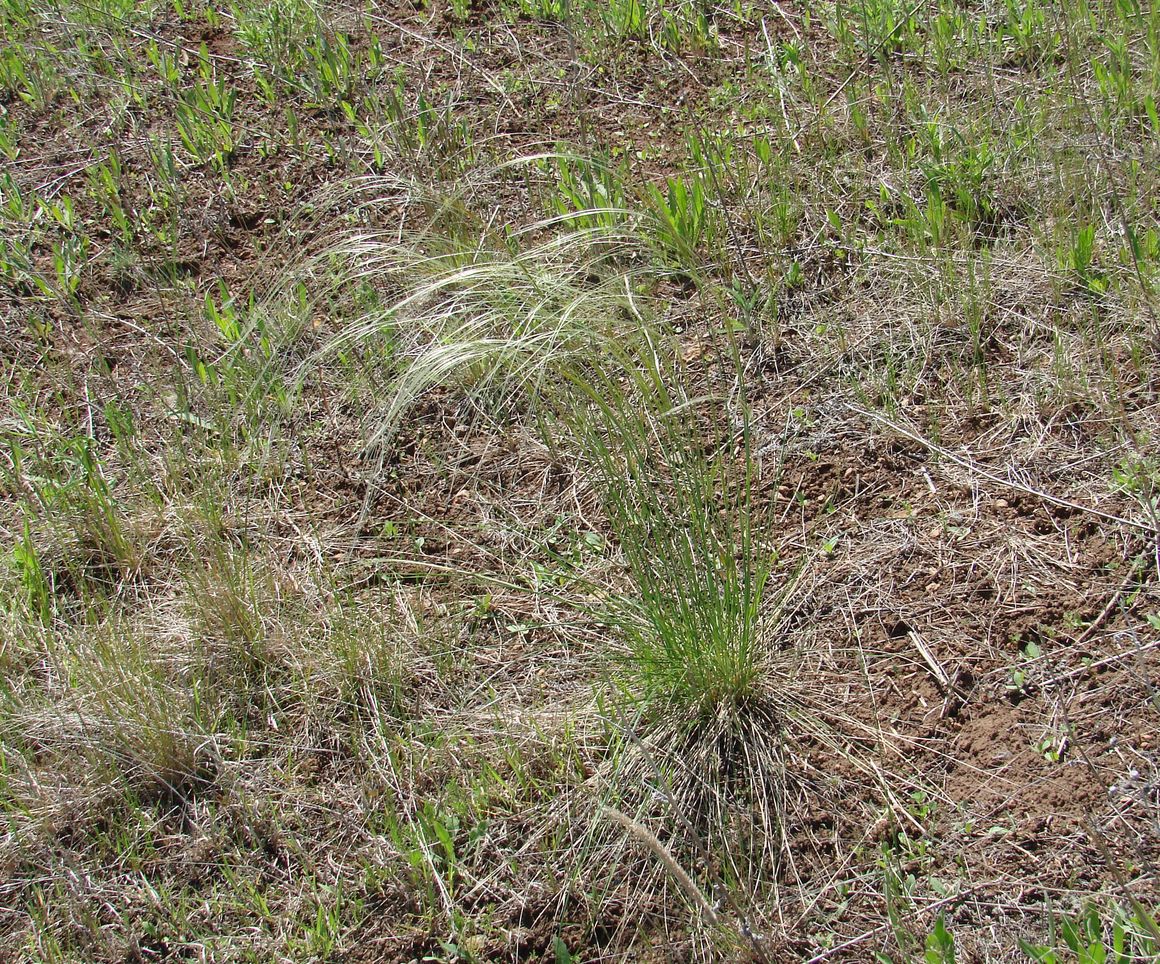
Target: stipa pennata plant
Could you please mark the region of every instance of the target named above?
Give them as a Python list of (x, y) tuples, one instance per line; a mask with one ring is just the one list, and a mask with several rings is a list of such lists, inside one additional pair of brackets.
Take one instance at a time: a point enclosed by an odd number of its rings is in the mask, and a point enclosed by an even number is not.
[[(596, 586), (580, 606), (600, 597), (604, 622), (612, 628), (607, 655), (613, 685), (603, 694), (620, 708), (624, 745), (601, 779), (626, 786), (625, 800), (647, 786), (661, 789), (671, 809), (733, 863), (732, 876), (767, 876), (777, 850), (785, 781), (782, 742), (793, 653), (775, 644), (780, 608), (768, 591), (774, 558), (754, 511), (756, 467), (749, 416), (742, 396), (724, 400), (708, 389), (699, 396), (688, 387), (705, 377), (681, 370), (677, 341), (650, 303), (651, 281), (670, 272), (655, 244), (650, 220), (628, 211), (577, 209), (497, 237), (472, 231), (468, 214), (442, 206), (428, 223), (440, 223), (409, 241), (369, 232), (352, 235), (326, 253), (344, 263), (343, 287), (373, 279), (395, 295), (355, 318), (328, 346), (329, 354), (380, 341), (391, 345), (383, 403), (369, 421), (369, 442), (380, 451), (390, 447), (407, 411), (435, 391), (456, 392), (493, 418), (534, 417), (598, 498), (626, 575), (623, 582)], [(721, 362), (737, 373), (727, 332), (719, 338)]]
[[(744, 451), (737, 456), (731, 425), (714, 425), (705, 419), (704, 400), (689, 399), (667, 384), (656, 354), (630, 357), (614, 353), (614, 365), (572, 376), (582, 395), (563, 413), (583, 452), (594, 462), (602, 487), (603, 504), (640, 596), (626, 625), (632, 642), (634, 670), (642, 699), (675, 702), (698, 715), (722, 702), (742, 703), (750, 697), (757, 672), (757, 612), (770, 567), (754, 540), (751, 515), (752, 465)], [(646, 344), (655, 345), (653, 334), (644, 335)]]
[(766, 864), (775, 856), (784, 791), (783, 736), (787, 706), (788, 663), (774, 637), (780, 606), (768, 594), (775, 555), (761, 537), (753, 496), (756, 479), (749, 419), (741, 403), (734, 420), (713, 417), (729, 408), (724, 399), (689, 397), (669, 351), (654, 333), (644, 333), (640, 352), (613, 354), (602, 368), (572, 375), (580, 397), (570, 400), (561, 417), (595, 472), (602, 505), (629, 575), (628, 585), (611, 597), (609, 618), (624, 641), (615, 656), (617, 698), (635, 720), (617, 780), (627, 785), (661, 785), (668, 803), (690, 830), (709, 841), (713, 850)]
[(323, 253), (308, 270), (324, 264), (333, 292), (353, 292), (368, 283), (393, 295), (352, 305), (352, 316), (319, 356), (332, 358), (353, 346), (390, 345), (391, 371), (385, 403), (375, 410), (368, 438), (373, 448), (391, 442), (403, 415), (422, 395), (438, 387), (453, 387), (470, 408), (494, 418), (511, 411), (515, 398), (534, 399), (570, 359), (598, 357), (607, 345), (638, 325), (637, 314), (643, 283), (653, 269), (641, 260), (646, 247), (628, 226), (589, 221), (590, 212), (560, 214), (518, 230), (490, 231), (456, 200), (434, 203), (412, 198), (412, 206), (430, 227), (401, 242), (395, 231), (357, 230)]
[[(357, 228), (296, 267), (313, 276), (308, 286), (340, 328), (313, 360), (319, 365), (359, 357), (374, 393), (366, 424), (372, 483), (430, 410), (455, 412), (456, 431), (510, 430), (513, 422), (537, 426), (549, 452), (569, 467), (579, 492), (596, 501), (600, 542), (609, 547), (610, 563), (565, 584), (527, 583), (530, 592), (553, 593), (558, 604), (601, 626), (603, 643), (592, 664), (597, 698), (582, 721), (608, 740), (599, 761), (586, 769), (576, 792), (562, 792), (537, 828), (547, 847), (565, 841), (579, 877), (628, 874), (640, 899), (628, 913), (643, 912), (651, 896), (674, 885), (664, 867), (625, 844), (623, 827), (602, 815), (602, 803), (655, 828), (680, 867), (692, 868), (706, 894), (721, 884), (751, 895), (743, 912), (726, 915), (744, 931), (760, 923), (755, 901), (777, 878), (789, 812), (824, 781), (811, 762), (789, 780), (787, 760), (804, 761), (818, 747), (874, 780), (874, 733), (842, 712), (844, 694), (826, 688), (817, 651), (784, 628), (807, 559), (796, 571), (778, 566), (773, 528), (758, 510), (757, 487), (768, 484), (755, 453), (768, 442), (754, 431), (735, 327), (711, 327), (706, 356), (687, 356), (655, 293), (673, 269), (656, 243), (651, 214), (627, 208), (569, 210), (519, 229), (495, 228), (473, 217), (466, 203), (415, 198), (407, 185), (393, 185), (392, 201), (406, 209), (405, 224), (422, 224), (413, 234)], [(371, 222), (375, 204), (345, 205), (353, 223)], [(371, 485), (365, 512), (375, 504)]]

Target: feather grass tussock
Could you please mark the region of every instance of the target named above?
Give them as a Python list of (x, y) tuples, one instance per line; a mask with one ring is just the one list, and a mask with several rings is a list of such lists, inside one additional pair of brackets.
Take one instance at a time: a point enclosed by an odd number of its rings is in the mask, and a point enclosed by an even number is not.
[(450, 231), (439, 237), (429, 228), (387, 240), (358, 233), (332, 244), (327, 256), (349, 266), (338, 272), (345, 282), (372, 279), (396, 294), (372, 312), (358, 316), (326, 346), (325, 355), (375, 340), (392, 345), (384, 404), (367, 418), (367, 446), (381, 457), (407, 414), (427, 392), (451, 386), (490, 398), (493, 413), (516, 394), (535, 415), (550, 449), (565, 455), (596, 496), (627, 579), (591, 587), (614, 638), (606, 695), (633, 717), (645, 754), (636, 753), (628, 736), (601, 773), (621, 794), (662, 779), (664, 798), (713, 846), (743, 852), (744, 877), (768, 881), (778, 861), (786, 794), (785, 737), (801, 655), (777, 637), (782, 600), (794, 581), (771, 587), (774, 557), (752, 499), (759, 472), (735, 346), (728, 335), (718, 338), (715, 369), (700, 371), (685, 366), (661, 306), (644, 296), (642, 281), (668, 272), (639, 218), (582, 210), (462, 245)]

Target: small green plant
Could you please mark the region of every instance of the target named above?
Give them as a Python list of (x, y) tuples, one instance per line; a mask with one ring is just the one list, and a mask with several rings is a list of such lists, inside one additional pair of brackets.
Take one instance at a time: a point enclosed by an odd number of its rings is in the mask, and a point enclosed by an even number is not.
[(1057, 764), (1064, 759), (1070, 741), (1071, 727), (1064, 725), (1055, 730), (1050, 730), (1039, 740), (1033, 744), (1033, 750), (1047, 762)]
[(16, 571), (30, 610), (43, 625), (50, 625), (53, 613), (51, 586), (42, 567), (27, 519), (24, 524), (22, 537), (12, 549), (11, 561)]
[(54, 49), (48, 46), (25, 45), (13, 43), (0, 44), (0, 88), (12, 93), (35, 110), (46, 110), (68, 85), (59, 68), (59, 60)]
[(197, 79), (192, 87), (181, 93), (176, 103), (176, 123), (181, 142), (198, 163), (211, 162), (220, 169), (224, 170), (238, 144), (238, 133), (232, 121), (236, 105), (236, 91), (227, 87), (225, 79), (217, 76), (204, 44), (202, 45), (198, 61)]
[(556, 211), (565, 216), (579, 229), (592, 228), (615, 230), (623, 224), (627, 210), (627, 203), (622, 177), (608, 162), (589, 160), (566, 154), (556, 154), (544, 160), (544, 167), (555, 167), (557, 193), (553, 200)]
[(519, 0), (520, 10), (526, 15), (540, 20), (562, 22), (568, 14), (570, 0)]
[[(465, 922), (455, 903), (461, 882), (461, 862), (457, 844), (460, 834), (461, 816), (454, 810), (429, 799), (407, 819), (390, 812), (382, 813), (381, 818), (394, 845), (407, 863), (406, 872), (411, 886), (429, 898), (428, 907), (441, 902), (447, 908), (451, 933), (443, 943), (445, 948), (456, 941)], [(450, 953), (459, 959), (458, 949)]]
[(1108, 277), (1096, 267), (1095, 246), (1095, 226), (1089, 223), (1077, 226), (1074, 232), (1060, 249), (1058, 259), (1061, 269), (1067, 272), (1080, 289), (1094, 295), (1100, 295), (1108, 290)]
[(658, 246), (675, 265), (695, 270), (701, 262), (700, 248), (704, 243), (712, 243), (714, 231), (712, 211), (707, 202), (703, 177), (695, 176), (687, 179), (679, 177), (668, 179), (665, 192), (652, 185), (648, 187), (650, 206), (655, 215)]
[(931, 933), (927, 938), (925, 943), (924, 960), (927, 964), (955, 964), (956, 958), (954, 937), (946, 928), (944, 916), (940, 914)]
[(307, 0), (276, 0), (262, 4), (236, 4), (234, 10), (237, 36), (252, 58), (252, 67), (264, 99), (271, 104), (276, 104), (286, 91), (301, 95), (307, 106), (333, 108), (351, 101), (356, 82), (363, 73), (363, 65), (348, 36), (331, 30), (316, 7)]
[(952, 3), (942, 2), (939, 11), (930, 23), (928, 33), (932, 44), (934, 60), (941, 75), (946, 78), (952, 70), (957, 70), (967, 63), (977, 42), (976, 35), (976, 22), (971, 19), (968, 13)]
[[(1022, 667), (1013, 667), (1008, 674), (1007, 690), (1009, 694), (1025, 695), (1029, 679), (1027, 670)], [(1021, 649), (1021, 654), (1024, 660), (1029, 662), (1038, 659), (1042, 654), (1039, 645), (1033, 640), (1028, 640)]]
[(1001, 30), (1001, 35), (1004, 45), (1008, 47), (1012, 59), (1033, 67), (1051, 58), (1059, 44), (1059, 35), (1048, 23), (1048, 17), (1041, 0), (1007, 0), (1007, 19)]
[(606, 27), (614, 37), (642, 38), (646, 35), (648, 22), (644, 2), (640, 0), (606, 0), (603, 14)]
[[(883, 894), (885, 902), (886, 917), (903, 960), (911, 959), (918, 951), (920, 938), (907, 923), (906, 918), (914, 903), (913, 896), (918, 882), (915, 873), (903, 870), (898, 856), (889, 842), (883, 842), (877, 863), (883, 874)], [(891, 958), (881, 953), (875, 955), (880, 964), (892, 964)]]
[(135, 235), (135, 219), (132, 213), (126, 206), (124, 195), (124, 186), (126, 179), (126, 172), (119, 152), (113, 150), (108, 157), (87, 172), (90, 196), (97, 202), (108, 221), (115, 228), (123, 243), (132, 245)]
[(21, 187), (9, 172), (4, 172), (0, 177), (0, 211), (6, 221), (24, 228), (30, 228), (42, 210), (35, 193)]
[(1112, 472), (1112, 482), (1116, 489), (1132, 497), (1142, 509), (1149, 522), (1156, 527), (1160, 521), (1160, 462), (1153, 456), (1143, 454), (1124, 457)]
[[(373, 171), (381, 172), (388, 167), (388, 159), (441, 172), (448, 168), (456, 173), (468, 166), (474, 158), (472, 137), (469, 126), (457, 117), (454, 100), (449, 97), (441, 103), (434, 103), (422, 88), (413, 93), (407, 87), (405, 72), (398, 72), (393, 84), (379, 87), (367, 97), (360, 113), (349, 112), (360, 135), (371, 146)], [(383, 123), (371, 118), (383, 118)]]
[(310, 58), (309, 89), (312, 103), (323, 106), (333, 106), (349, 102), (352, 96), (355, 83), (360, 71), (360, 65), (347, 36), (343, 34), (336, 34), (332, 37), (324, 32), (315, 36), (307, 50)]
[(155, 40), (151, 40), (146, 48), (146, 58), (156, 72), (161, 83), (170, 90), (175, 90), (179, 88), (182, 82), (182, 73), (180, 63), (178, 59), (167, 46), (160, 44)]
[[(140, 572), (147, 554), (116, 482), (109, 477), (94, 440), (88, 435), (69, 436), (50, 432), (28, 412), (20, 411), (20, 420), (6, 439), (11, 467), (0, 469), (0, 479), (26, 494), (26, 520), (24, 536), (17, 550), (17, 563), (30, 600), (42, 617), (57, 604), (62, 589), (84, 603), (86, 596), (108, 592)], [(50, 588), (53, 594), (51, 603), (47, 600)]]
[(659, 40), (661, 47), (677, 54), (689, 51), (700, 53), (714, 49), (717, 45), (717, 35), (704, 8), (697, 4), (682, 4), (676, 7), (661, 4)]
[(832, 34), (846, 51), (848, 56), (872, 57), (876, 59), (887, 59), (892, 54), (916, 43), (918, 24), (914, 5), (907, 0), (863, 0), (856, 4), (837, 3), (834, 7), (834, 14), (829, 26)]
[(936, 191), (944, 199), (956, 216), (975, 229), (988, 225), (995, 218), (996, 205), (990, 193), (991, 174), (996, 162), (996, 156), (990, 144), (985, 140), (974, 138), (967, 139), (955, 128), (946, 129), (937, 121), (930, 121), (926, 128), (926, 144), (931, 160), (921, 165), (928, 189)]
[(1019, 947), (1035, 964), (1061, 964), (1073, 960), (1080, 964), (1132, 964), (1139, 961), (1154, 960), (1160, 951), (1156, 922), (1142, 907), (1131, 913), (1118, 906), (1113, 909), (1111, 922), (1106, 922), (1095, 904), (1091, 904), (1073, 918), (1063, 918), (1058, 921), (1060, 947), (1054, 934), (1057, 923), (1053, 916), (1051, 943), (1044, 945), (1019, 939)]
[(884, 184), (880, 186), (878, 199), (867, 201), (867, 206), (883, 223), (891, 225), (900, 230), (903, 237), (921, 254), (928, 255), (949, 242), (953, 238), (952, 229), (956, 222), (947, 205), (937, 184), (930, 185), (927, 191), (925, 202), (921, 203), (905, 194), (893, 195)]
[(75, 305), (76, 294), (83, 278), (83, 273), (88, 264), (89, 239), (83, 235), (69, 234), (57, 241), (54, 246), (52, 259), (55, 283), (49, 291), (68, 304)]
[(287, 944), (296, 958), (325, 960), (339, 948), (342, 936), (349, 929), (357, 926), (365, 916), (365, 903), (360, 897), (347, 893), (341, 883), (333, 884), (323, 884), (312, 878), (305, 882), (310, 902), (313, 906), (313, 914), (307, 914), (300, 924), (299, 933), (294, 935)]
[(185, 358), (197, 380), (217, 406), (222, 430), (236, 428), (244, 434), (252, 427), (269, 418), (277, 419), (289, 411), (294, 389), (281, 364), (284, 352), (298, 336), (303, 315), (305, 292), (298, 286), (292, 287), (278, 304), (259, 306), (253, 297), (243, 304), (230, 294), (224, 282), (219, 282), (216, 294), (207, 292), (203, 302), (204, 315), (213, 327), (218, 343), (212, 348), (192, 342), (186, 345)]
[[(47, 200), (19, 187), (9, 174), (0, 179), (0, 224), (7, 229), (7, 237), (0, 238), (0, 276), (20, 292), (46, 302), (56, 302), (76, 314), (79, 308), (77, 294), (89, 266), (90, 239), (84, 231), (73, 199), (66, 195)], [(38, 255), (46, 249), (50, 256), (46, 259)]]
[(10, 161), (15, 160), (19, 152), (19, 133), (16, 124), (9, 118), (5, 112), (0, 111), (0, 154)]

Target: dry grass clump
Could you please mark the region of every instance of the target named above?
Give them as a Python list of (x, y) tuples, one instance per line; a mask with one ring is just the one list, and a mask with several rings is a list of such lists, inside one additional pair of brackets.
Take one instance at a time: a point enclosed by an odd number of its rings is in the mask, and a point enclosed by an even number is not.
[(184, 653), (168, 648), (172, 641), (148, 633), (117, 617), (102, 624), (44, 638), (33, 677), (15, 680), (5, 702), (6, 729), (12, 742), (10, 748), (37, 770), (54, 770), (89, 787), (106, 786), (142, 799), (167, 799), (176, 802), (212, 783), (217, 753), (206, 706), (201, 703), (194, 668)]
[(296, 269), (324, 282), (314, 295), (333, 309), (336, 295), (347, 302), (341, 330), (327, 343), (321, 357), (341, 356), (352, 347), (386, 346), (386, 352), (368, 352), (388, 373), (387, 393), (366, 425), (371, 445), (390, 444), (405, 412), (436, 386), (453, 386), (483, 411), (497, 415), (527, 408), (541, 392), (551, 392), (554, 374), (569, 362), (599, 356), (607, 345), (637, 327), (644, 282), (654, 271), (648, 260), (648, 241), (633, 230), (624, 212), (601, 212), (608, 216), (592, 224), (585, 222), (591, 212), (571, 212), (499, 232), (478, 221), (456, 197), (438, 204), (422, 194), (399, 197), (397, 185), (369, 180), (358, 185), (361, 215), (373, 219), (381, 206), (403, 211), (409, 229), (402, 234), (369, 228), (350, 231)]

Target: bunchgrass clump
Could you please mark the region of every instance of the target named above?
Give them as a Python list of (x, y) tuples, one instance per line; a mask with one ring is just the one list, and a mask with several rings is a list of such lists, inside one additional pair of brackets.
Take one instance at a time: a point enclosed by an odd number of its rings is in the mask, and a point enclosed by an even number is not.
[[(642, 291), (641, 280), (667, 271), (640, 218), (584, 210), (508, 234), (503, 244), (464, 247), (452, 237), (425, 232), (414, 243), (351, 239), (330, 252), (357, 262), (359, 278), (377, 274), (404, 289), (389, 306), (360, 318), (331, 344), (332, 352), (361, 341), (385, 339), (397, 347), (385, 405), (369, 421), (369, 442), (389, 447), (406, 414), (430, 391), (452, 389), (472, 396), (493, 413), (517, 395), (543, 426), (549, 446), (573, 462), (585, 486), (595, 490), (627, 579), (592, 588), (607, 603), (604, 618), (616, 629), (609, 656), (615, 702), (621, 709), (629, 769), (609, 771), (609, 779), (639, 786), (657, 783), (647, 766), (661, 769), (669, 803), (696, 832), (725, 847), (738, 845), (735, 814), (744, 810), (746, 858), (767, 866), (776, 849), (784, 783), (780, 745), (785, 700), (775, 681), (769, 584), (773, 554), (760, 537), (754, 506), (755, 466), (746, 400), (737, 390), (736, 349), (727, 333), (713, 333), (715, 363), (726, 374), (683, 371), (678, 344)], [(694, 395), (691, 384), (712, 385), (715, 377), (725, 389)]]
[[(732, 426), (701, 425), (695, 401), (673, 396), (653, 358), (641, 358), (645, 368), (624, 367), (621, 379), (602, 374), (582, 385), (588, 408), (577, 408), (573, 424), (582, 448), (598, 470), (605, 511), (631, 574), (636, 601), (624, 614), (636, 616), (625, 621), (641, 700), (650, 703), (672, 703), (698, 717), (723, 705), (742, 706), (754, 695), (761, 673), (760, 607), (769, 573), (769, 556), (756, 541), (751, 518), (752, 467), (744, 438), (735, 452)], [(719, 436), (697, 437), (702, 430)]]
[(117, 617), (76, 631), (62, 630), (27, 639), (26, 646), (39, 648), (37, 673), (14, 679), (4, 696), (6, 752), (21, 754), (42, 768), (51, 760), (53, 772), (98, 794), (132, 793), (137, 800), (155, 799), (176, 803), (207, 787), (212, 781), (216, 751), (194, 666), (154, 635)]
[(610, 592), (610, 618), (622, 642), (615, 658), (615, 693), (625, 750), (609, 771), (610, 791), (631, 801), (646, 786), (659, 791), (688, 848), (707, 849), (754, 880), (767, 877), (776, 858), (785, 787), (782, 743), (790, 696), (775, 635), (779, 607), (770, 583), (775, 555), (763, 539), (753, 497), (756, 480), (748, 414), (742, 400), (732, 414), (726, 399), (690, 396), (684, 386), (695, 377), (680, 370), (662, 334), (643, 330), (635, 352), (611, 354), (601, 370), (572, 373), (571, 384), (580, 391), (564, 410), (576, 444), (588, 463), (628, 578)]

